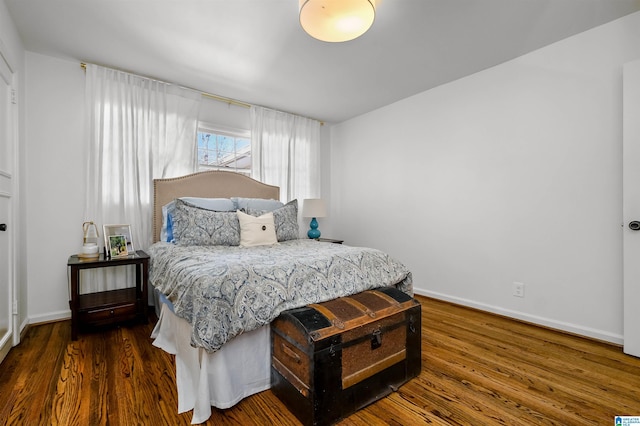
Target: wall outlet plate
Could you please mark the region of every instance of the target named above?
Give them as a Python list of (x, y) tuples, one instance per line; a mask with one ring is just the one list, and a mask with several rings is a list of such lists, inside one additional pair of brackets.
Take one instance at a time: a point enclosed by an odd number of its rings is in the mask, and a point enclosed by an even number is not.
[(514, 282), (513, 285), (513, 296), (518, 297), (524, 297), (524, 287), (525, 287), (524, 283), (516, 282)]

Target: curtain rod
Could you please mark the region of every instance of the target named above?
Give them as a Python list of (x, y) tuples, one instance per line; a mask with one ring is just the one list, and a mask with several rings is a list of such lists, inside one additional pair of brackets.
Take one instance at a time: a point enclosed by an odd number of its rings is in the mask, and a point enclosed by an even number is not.
[[(197, 90), (191, 88), (185, 87), (185, 88), (199, 92), (202, 96), (221, 102), (246, 108), (250, 108), (254, 105), (248, 103), (225, 97)], [(80, 61), (80, 67), (86, 71), (86, 63)], [(325, 123), (323, 121), (312, 118), (311, 119), (319, 122), (322, 127)], [(150, 78), (154, 80), (158, 80), (159, 79), (148, 77), (144, 78)], [(127, 72), (126, 70), (122, 72)], [(133, 72), (129, 74), (134, 74)]]

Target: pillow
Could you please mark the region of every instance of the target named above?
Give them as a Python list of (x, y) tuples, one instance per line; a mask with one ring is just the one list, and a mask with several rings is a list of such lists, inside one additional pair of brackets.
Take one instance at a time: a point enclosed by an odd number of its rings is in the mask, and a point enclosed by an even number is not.
[[(282, 207), (272, 211), (274, 218), (277, 240), (280, 242), (299, 238), (298, 211), (298, 206), (297, 199), (294, 199)], [(265, 213), (265, 211), (249, 210), (248, 213), (257, 216)]]
[(276, 231), (274, 221), (274, 215), (270, 212), (257, 217), (244, 213), (238, 209), (237, 214), (240, 227), (240, 247), (250, 247), (264, 245), (270, 245), (277, 244)]
[[(230, 199), (226, 198), (210, 198), (188, 197), (181, 197), (180, 199), (193, 206), (215, 211), (234, 211), (236, 210), (234, 202)], [(160, 241), (167, 242), (173, 242), (172, 222), (171, 217), (175, 208), (175, 199), (162, 207), (162, 226), (160, 236)]]
[(230, 199), (235, 203), (236, 210), (240, 210), (246, 213), (250, 214), (250, 210), (257, 211), (269, 212), (281, 207), (285, 205), (277, 200), (270, 199), (250, 198), (246, 198), (234, 197)]
[(173, 230), (173, 224), (172, 215), (168, 213), (167, 218), (166, 235), (166, 239), (161, 240), (161, 241), (172, 242), (174, 241)]
[(173, 215), (171, 217), (173, 224), (173, 230), (174, 242), (179, 245), (195, 245), (199, 246), (208, 245), (216, 245), (237, 246), (240, 242), (240, 228), (236, 212), (218, 212), (197, 207), (192, 206), (178, 198), (175, 203)]
[(277, 237), (279, 241), (284, 241), (298, 239), (299, 237), (298, 210), (297, 198), (284, 205), (283, 207), (273, 211)]
[(210, 198), (188, 197), (182, 197), (179, 199), (195, 207), (199, 207), (205, 209), (214, 211), (225, 212), (236, 211), (235, 203), (231, 199), (227, 198)]
[(170, 242), (174, 239), (171, 231), (171, 236), (168, 235), (169, 231), (168, 230), (172, 225), (170, 224), (171, 220), (169, 210), (173, 211), (175, 204), (175, 200), (167, 204), (162, 207), (162, 225), (160, 235), (160, 241), (165, 242)]

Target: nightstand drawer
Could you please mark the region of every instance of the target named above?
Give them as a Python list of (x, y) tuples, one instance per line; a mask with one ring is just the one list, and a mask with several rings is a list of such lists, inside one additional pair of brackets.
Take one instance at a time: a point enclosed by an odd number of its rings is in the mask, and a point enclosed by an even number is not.
[(95, 308), (85, 311), (79, 312), (80, 321), (84, 324), (98, 325), (107, 324), (118, 321), (124, 321), (130, 319), (135, 319), (137, 314), (137, 307), (135, 301), (134, 303), (102, 308)]

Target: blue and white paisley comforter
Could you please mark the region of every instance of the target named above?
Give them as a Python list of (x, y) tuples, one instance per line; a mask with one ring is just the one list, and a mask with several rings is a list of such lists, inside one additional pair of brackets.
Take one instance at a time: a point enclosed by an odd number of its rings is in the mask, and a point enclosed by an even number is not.
[(189, 322), (192, 328), (191, 345), (204, 348), (210, 352), (220, 349), (225, 342), (242, 333), (268, 324), (285, 310), (325, 301), (374, 288), (393, 285), (412, 296), (413, 291), (411, 274), (404, 265), (378, 250), (301, 239), (282, 242), (276, 245), (243, 248), (236, 246), (180, 246), (168, 243), (156, 243), (150, 249), (150, 282), (168, 297), (174, 305), (175, 314)]

